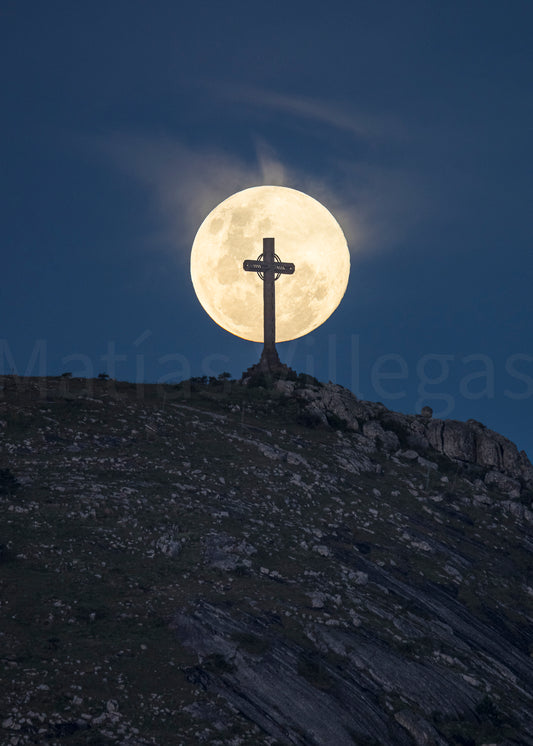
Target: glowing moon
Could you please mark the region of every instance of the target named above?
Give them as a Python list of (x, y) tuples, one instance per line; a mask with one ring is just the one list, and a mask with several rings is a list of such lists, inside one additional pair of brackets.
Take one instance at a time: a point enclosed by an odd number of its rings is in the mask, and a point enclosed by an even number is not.
[(262, 253), (263, 237), (275, 238), (275, 251), (282, 261), (295, 263), (295, 274), (282, 276), (275, 282), (276, 304), (276, 342), (291, 340), (307, 334), (326, 321), (340, 303), (347, 286), (350, 268), (349, 252), (344, 234), (332, 214), (320, 203), (306, 194), (290, 188), (275, 186), (259, 186), (240, 191), (223, 201), (205, 218), (196, 235), (191, 252), (191, 277), (199, 302), (214, 321), (228, 331), (244, 339), (263, 343), (263, 283), (256, 273), (243, 271), (243, 260), (256, 258)]

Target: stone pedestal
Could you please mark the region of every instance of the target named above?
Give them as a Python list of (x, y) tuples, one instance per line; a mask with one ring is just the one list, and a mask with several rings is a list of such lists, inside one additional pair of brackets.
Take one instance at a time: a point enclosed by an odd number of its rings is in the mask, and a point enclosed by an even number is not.
[(249, 379), (257, 375), (262, 374), (273, 379), (286, 379), (292, 377), (296, 377), (296, 373), (288, 366), (282, 363), (280, 360), (275, 346), (264, 347), (259, 362), (247, 369), (242, 375), (240, 381), (245, 384)]

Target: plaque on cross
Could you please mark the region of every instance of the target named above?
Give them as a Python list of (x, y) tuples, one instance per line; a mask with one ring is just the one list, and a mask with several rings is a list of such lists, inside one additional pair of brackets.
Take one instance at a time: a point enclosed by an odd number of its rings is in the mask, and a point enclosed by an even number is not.
[(264, 319), (264, 347), (261, 359), (265, 368), (272, 370), (279, 366), (280, 362), (275, 347), (275, 281), (283, 274), (293, 274), (296, 266), (292, 263), (282, 262), (274, 251), (275, 238), (263, 238), (263, 253), (255, 260), (244, 260), (243, 267), (244, 271), (256, 272), (263, 281), (263, 295), (264, 307), (263, 311)]

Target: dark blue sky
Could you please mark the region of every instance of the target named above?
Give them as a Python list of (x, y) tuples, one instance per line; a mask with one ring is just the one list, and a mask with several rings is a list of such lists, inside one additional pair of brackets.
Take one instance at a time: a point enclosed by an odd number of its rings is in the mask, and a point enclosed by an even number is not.
[(189, 251), (197, 228), (214, 205), (241, 188), (273, 182), (305, 191), (326, 205), (343, 225), (351, 251), (352, 274), (345, 299), (326, 324), (307, 337), (279, 346), (282, 359), (298, 370), (346, 385), (362, 396), (410, 413), (429, 403), (436, 415), (479, 420), (513, 439), (532, 456), (533, 349), (532, 336), (532, 157), (533, 117), (531, 36), (533, 5), (529, 0), (494, 1), (249, 2), (94, 1), (90, 3), (4, 1), (0, 10), (2, 98), (2, 229), (0, 367), (4, 372), (93, 375), (106, 371), (119, 379), (171, 380), (229, 370), (235, 377), (258, 359), (261, 347), (232, 336), (215, 325), (197, 302), (189, 277)]

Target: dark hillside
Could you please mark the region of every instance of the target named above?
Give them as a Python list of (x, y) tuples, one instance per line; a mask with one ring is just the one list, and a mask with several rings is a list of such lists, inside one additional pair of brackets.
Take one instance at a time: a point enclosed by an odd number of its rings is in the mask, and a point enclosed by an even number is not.
[(273, 389), (243, 386), (229, 380), (194, 380), (175, 387), (63, 378), (25, 379), (0, 376), (0, 714), (1, 744), (162, 744), (289, 744), (312, 745), (533, 744), (533, 578), (531, 556), (533, 470), (528, 458), (504, 437), (473, 421), (465, 423), (392, 413), (380, 404), (359, 401), (343, 388), (304, 380), (279, 382)]

